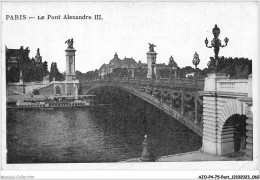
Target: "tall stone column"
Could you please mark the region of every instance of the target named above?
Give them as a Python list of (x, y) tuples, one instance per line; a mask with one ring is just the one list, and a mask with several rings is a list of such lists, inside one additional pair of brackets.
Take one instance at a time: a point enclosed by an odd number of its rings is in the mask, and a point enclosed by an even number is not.
[(75, 51), (76, 51), (73, 47), (73, 43), (71, 46), (70, 44), (66, 50), (65, 49), (66, 55), (66, 79), (67, 81), (76, 80), (75, 67)]
[(64, 93), (65, 91), (66, 95), (69, 94), (77, 97), (78, 95), (78, 90), (79, 80), (76, 79), (75, 66), (75, 51), (76, 51), (73, 47), (73, 43), (74, 43), (73, 39), (69, 39), (64, 43), (68, 44), (68, 46), (66, 50), (65, 49), (66, 55), (66, 79), (64, 83), (65, 84), (65, 88)]
[(149, 49), (151, 50), (147, 53), (147, 61), (148, 69), (147, 78), (152, 78), (152, 76), (153, 74), (155, 78), (156, 76), (156, 57), (157, 53), (154, 51), (154, 47), (157, 47), (153, 44), (148, 44), (150, 45)]

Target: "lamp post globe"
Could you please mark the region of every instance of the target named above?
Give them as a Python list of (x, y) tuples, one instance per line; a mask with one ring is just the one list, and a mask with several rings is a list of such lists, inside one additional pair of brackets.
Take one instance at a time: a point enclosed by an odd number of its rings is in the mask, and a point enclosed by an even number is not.
[(206, 46), (208, 46), (208, 39), (206, 37), (205, 42)]
[(194, 57), (192, 61), (193, 65), (195, 65), (195, 69), (197, 69), (197, 66), (200, 62), (199, 56), (196, 51), (194, 55), (193, 57)]
[(212, 32), (215, 38), (219, 38), (218, 37), (220, 33), (220, 31), (219, 26), (218, 28), (216, 23), (215, 26), (212, 30)]
[(205, 44), (207, 48), (214, 48), (215, 60), (216, 64), (215, 65), (215, 73), (219, 72), (218, 71), (218, 56), (220, 48), (220, 47), (224, 48), (223, 47), (227, 46), (227, 45), (229, 41), (229, 39), (227, 37), (224, 39), (225, 45), (222, 45), (221, 40), (218, 38), (221, 31), (220, 30), (218, 26), (217, 28), (217, 23), (214, 28), (213, 27), (212, 32), (214, 37), (211, 41), (211, 45), (209, 46), (208, 47), (208, 42), (209, 42), (207, 38), (205, 40)]
[(226, 45), (228, 44), (229, 40), (226, 36), (224, 40)]

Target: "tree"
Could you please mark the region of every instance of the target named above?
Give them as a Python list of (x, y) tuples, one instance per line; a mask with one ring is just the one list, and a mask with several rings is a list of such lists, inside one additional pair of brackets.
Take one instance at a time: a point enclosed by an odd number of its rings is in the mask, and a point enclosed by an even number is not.
[[(209, 69), (207, 68), (202, 69), (204, 70), (200, 70), (200, 75), (203, 79), (203, 77), (207, 77), (207, 76), (209, 73)], [(199, 70), (199, 69), (198, 68), (198, 70)]]
[(53, 79), (54, 77), (56, 81), (63, 81), (65, 78), (64, 77), (59, 71), (57, 67), (57, 63), (53, 62), (51, 65), (49, 76), (49, 80), (52, 81), (53, 81)]
[(85, 78), (86, 79), (91, 80), (99, 77), (98, 72), (98, 70), (94, 70), (96, 71), (90, 71), (86, 72), (84, 76)]
[(184, 78), (186, 74), (190, 73), (195, 72), (195, 69), (190, 66), (187, 66), (179, 69), (181, 79), (182, 78)]
[(42, 73), (43, 77), (47, 76), (49, 74), (48, 67), (48, 62), (44, 61), (42, 65)]
[[(220, 57), (218, 61), (218, 72), (220, 73), (224, 73), (230, 75), (230, 78), (247, 78), (250, 73), (251, 75), (252, 71), (252, 60), (250, 60), (247, 58), (237, 58), (228, 57), (230, 58)], [(214, 72), (215, 68), (215, 60), (212, 56), (208, 64), (208, 72)]]
[(7, 70), (6, 77), (7, 81), (5, 82), (19, 82), (20, 74), (19, 68), (17, 67), (11, 67), (10, 70)]
[(169, 78), (171, 75), (171, 69), (160, 69), (159, 71), (158, 69), (158, 73), (160, 77), (161, 78)]

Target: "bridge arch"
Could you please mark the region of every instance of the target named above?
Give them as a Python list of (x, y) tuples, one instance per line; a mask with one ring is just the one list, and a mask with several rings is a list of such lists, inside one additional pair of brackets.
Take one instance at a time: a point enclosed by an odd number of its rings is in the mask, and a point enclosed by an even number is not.
[(222, 155), (234, 152), (236, 144), (236, 139), (235, 134), (236, 126), (235, 128), (237, 122), (240, 122), (244, 126), (241, 128), (245, 129), (246, 123), (245, 125), (246, 118), (245, 114), (246, 114), (247, 105), (240, 101), (235, 98), (217, 97), (217, 101), (214, 97), (204, 97), (204, 108), (203, 117), (204, 121), (203, 136), (203, 149), (207, 152), (218, 155)]
[(92, 91), (99, 88), (104, 87), (115, 87), (125, 91), (138, 97), (153, 105), (171, 116), (172, 117), (180, 122), (200, 136), (203, 136), (202, 129), (195, 124), (189, 119), (184, 116), (179, 112), (168, 105), (153, 97), (145, 92), (141, 92), (141, 91), (133, 87), (118, 83), (110, 82), (108, 83), (104, 83), (94, 84), (90, 87), (86, 89), (86, 91), (82, 94), (86, 95), (90, 93)]
[(245, 149), (246, 133), (246, 119), (247, 119), (245, 115), (233, 114), (235, 115), (230, 116), (225, 122), (222, 128), (221, 135), (221, 148), (222, 154), (227, 154), (240, 151), (241, 149)]

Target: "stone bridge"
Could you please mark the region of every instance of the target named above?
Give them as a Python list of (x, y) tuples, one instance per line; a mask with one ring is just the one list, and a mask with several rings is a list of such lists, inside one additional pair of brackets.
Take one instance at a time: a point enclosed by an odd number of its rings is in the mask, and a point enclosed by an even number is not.
[[(89, 94), (98, 88), (107, 86), (119, 88), (140, 98), (155, 106), (171, 116), (192, 130), (203, 138), (202, 150), (205, 152), (216, 155), (221, 155), (231, 153), (235, 151), (237, 146), (241, 148), (236, 141), (237, 137), (236, 130), (245, 128), (244, 135), (242, 134), (245, 140), (244, 147), (247, 155), (252, 158), (253, 156), (253, 115), (251, 110), (252, 106), (252, 76), (250, 75), (248, 79), (230, 79), (226, 76), (222, 74), (209, 74), (205, 80), (183, 79), (175, 79), (171, 80), (165, 79), (156, 79), (116, 78), (112, 78), (105, 80), (92, 81), (81, 83), (83, 94)], [(238, 129), (236, 124), (240, 124)], [(244, 140), (240, 139), (239, 143)], [(195, 89), (195, 83), (197, 88)]]
[[(196, 133), (201, 136), (203, 135), (202, 130), (202, 104), (203, 102), (199, 93), (195, 91), (195, 79), (175, 79), (170, 81), (167, 79), (156, 79), (152, 81), (151, 79), (124, 78), (111, 78), (106, 80), (101, 80), (94, 82), (90, 82), (82, 83), (83, 90), (83, 94), (90, 94), (92, 91), (101, 87), (113, 87), (121, 89), (142, 99), (153, 105), (171, 116), (175, 119), (182, 123)], [(203, 89), (204, 85), (204, 80), (197, 80), (197, 89)]]

